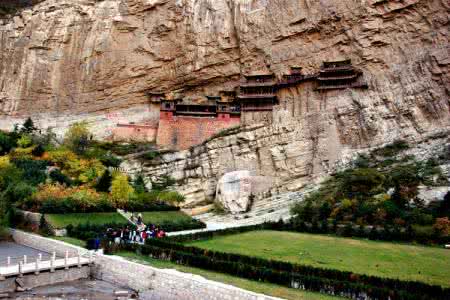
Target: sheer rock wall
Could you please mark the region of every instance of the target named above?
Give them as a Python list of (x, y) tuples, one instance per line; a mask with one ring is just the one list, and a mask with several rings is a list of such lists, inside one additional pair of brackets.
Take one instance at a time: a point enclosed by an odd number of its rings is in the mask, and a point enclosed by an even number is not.
[(0, 21), (0, 128), (10, 127), (14, 121), (31, 115), (43, 125), (55, 125), (62, 129), (72, 121), (86, 118), (95, 123), (99, 136), (116, 121), (112, 116), (119, 115), (123, 120), (158, 119), (157, 110), (149, 105), (145, 90), (181, 91), (188, 96), (212, 94), (223, 88), (237, 85), (241, 74), (253, 71), (272, 71), (278, 76), (286, 73), (291, 65), (302, 65), (305, 73), (317, 72), (322, 61), (350, 58), (355, 66), (362, 70), (370, 88), (366, 90), (351, 89), (317, 92), (312, 82), (279, 91), (280, 105), (276, 107), (268, 123), (261, 125), (255, 119), (239, 133), (217, 139), (188, 151), (168, 154), (151, 163), (132, 161), (128, 164), (131, 173), (143, 167), (149, 175), (169, 173), (185, 185), (179, 187), (189, 198), (188, 206), (213, 198), (217, 180), (226, 172), (238, 170), (252, 170), (258, 175), (276, 177), (273, 192), (296, 189), (330, 171), (347, 155), (400, 138), (418, 142), (439, 131), (446, 135), (450, 126), (449, 19), (450, 7), (447, 0), (320, 0), (127, 0), (47, 0), (11, 19)]

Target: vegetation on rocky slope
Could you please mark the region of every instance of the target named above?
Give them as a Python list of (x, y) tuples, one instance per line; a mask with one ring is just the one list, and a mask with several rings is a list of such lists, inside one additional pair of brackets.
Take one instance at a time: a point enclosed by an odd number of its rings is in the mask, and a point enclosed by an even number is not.
[[(354, 163), (353, 167), (337, 173), (321, 185), (317, 191), (306, 198), (304, 202), (296, 204), (291, 210), (298, 222), (320, 223), (324, 222), (354, 224), (362, 226), (368, 225), (383, 226), (394, 226), (402, 228), (407, 228), (411, 226), (434, 226), (437, 231), (439, 223), (445, 222), (450, 215), (448, 194), (444, 201), (433, 203), (426, 203), (418, 197), (420, 185), (428, 186), (443, 185), (449, 185), (439, 165), (447, 163), (446, 150), (432, 158), (425, 161), (418, 161), (415, 157), (401, 154), (410, 147), (403, 141), (397, 141), (383, 148), (375, 150), (368, 155), (361, 155)], [(442, 234), (447, 234), (445, 230), (440, 230)]]
[[(121, 172), (118, 168), (122, 160), (106, 149), (103, 143), (93, 141), (86, 123), (74, 123), (67, 132), (62, 142), (57, 140), (51, 130), (43, 132), (36, 127), (30, 118), (20, 126), (16, 126), (13, 132), (0, 132), (0, 224), (7, 225), (14, 208), (18, 208), (31, 211), (52, 214), (113, 212), (118, 208), (123, 208), (132, 211), (174, 210), (178, 204), (185, 199), (176, 192), (168, 189), (173, 182), (165, 177), (155, 181), (153, 188), (150, 192), (142, 176), (138, 176), (133, 180)], [(113, 145), (114, 150), (119, 148)]]

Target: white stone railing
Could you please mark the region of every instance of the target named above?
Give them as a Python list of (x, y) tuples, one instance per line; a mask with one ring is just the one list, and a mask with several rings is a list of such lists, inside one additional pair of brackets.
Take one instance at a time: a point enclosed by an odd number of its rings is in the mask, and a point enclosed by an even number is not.
[(43, 271), (48, 271), (53, 272), (57, 269), (68, 269), (72, 267), (80, 267), (91, 264), (93, 261), (92, 251), (88, 253), (88, 258), (79, 253), (70, 257), (67, 250), (63, 258), (57, 258), (54, 251), (49, 260), (42, 260), (42, 254), (38, 254), (38, 257), (31, 258), (26, 255), (24, 255), (18, 263), (11, 263), (13, 259), (12, 257), (7, 257), (5, 266), (0, 265), (0, 281), (5, 280), (6, 277), (16, 276), (21, 277), (27, 274), (38, 274)]

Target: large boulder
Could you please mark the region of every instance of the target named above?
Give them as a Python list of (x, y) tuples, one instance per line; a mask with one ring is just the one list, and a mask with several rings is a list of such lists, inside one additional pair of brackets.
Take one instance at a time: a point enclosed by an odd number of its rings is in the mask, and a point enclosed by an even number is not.
[(241, 171), (236, 171), (227, 173), (222, 176), (217, 185), (216, 192), (216, 201), (227, 211), (233, 214), (246, 212), (252, 207), (250, 207), (255, 194), (264, 192), (268, 190), (272, 187), (272, 180), (270, 177), (256, 176), (246, 169)]

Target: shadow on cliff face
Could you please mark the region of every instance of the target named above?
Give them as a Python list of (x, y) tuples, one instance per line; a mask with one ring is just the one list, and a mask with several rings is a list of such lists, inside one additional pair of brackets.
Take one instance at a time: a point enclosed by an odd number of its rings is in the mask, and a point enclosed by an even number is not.
[(45, 0), (2, 0), (0, 4), (0, 18), (1, 18), (9, 14), (15, 14), (19, 9), (27, 7), (32, 6), (41, 2)]

